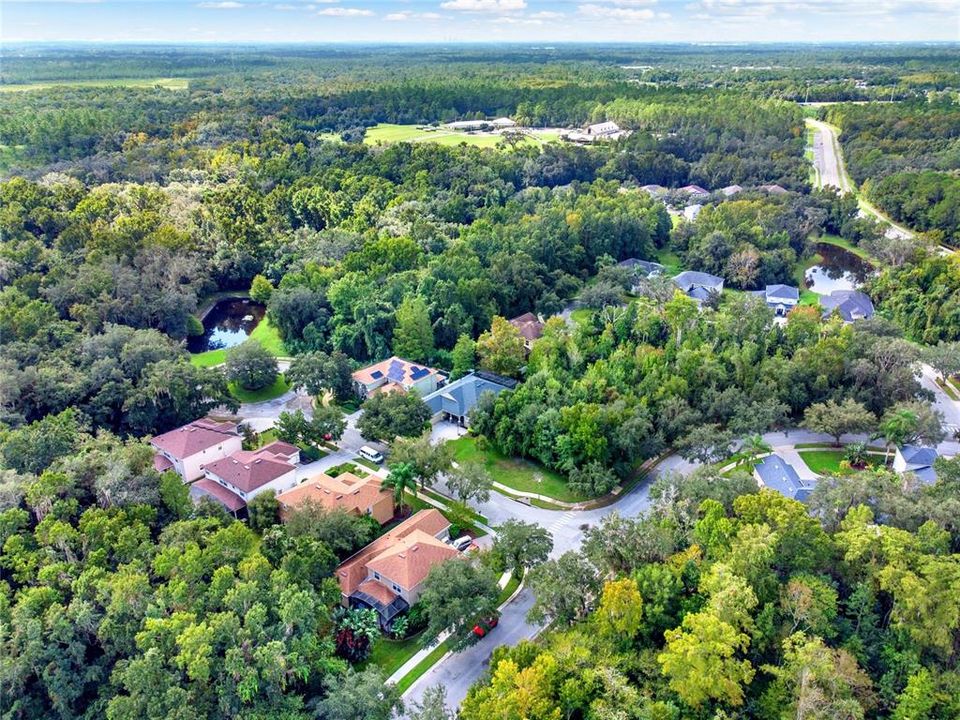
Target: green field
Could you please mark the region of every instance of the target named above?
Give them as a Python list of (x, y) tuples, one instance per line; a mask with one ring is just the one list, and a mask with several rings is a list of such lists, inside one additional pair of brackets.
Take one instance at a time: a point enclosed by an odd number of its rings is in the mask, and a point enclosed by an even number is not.
[[(840, 473), (840, 464), (844, 458), (844, 454), (842, 450), (808, 450), (798, 452), (812, 472), (822, 475)], [(869, 463), (870, 466), (879, 465), (883, 460), (878, 456), (876, 460)]]
[[(364, 143), (370, 145), (404, 142), (432, 142), (448, 146), (457, 146), (463, 143), (473, 146), (487, 148), (496, 148), (503, 138), (496, 134), (472, 134), (450, 130), (440, 127), (435, 127), (382, 123), (368, 129), (364, 138)], [(525, 142), (542, 144), (559, 140), (559, 132), (543, 132), (527, 137)]]
[(274, 399), (281, 396), (289, 390), (289, 386), (285, 380), (282, 374), (278, 374), (276, 381), (270, 386), (259, 390), (251, 391), (239, 387), (236, 383), (232, 382), (228, 384), (229, 391), (236, 399), (242, 403), (256, 403)]
[(587, 499), (571, 491), (561, 475), (527, 460), (506, 457), (492, 447), (484, 451), (477, 448), (475, 438), (466, 436), (449, 442), (454, 449), (455, 459), (458, 463), (477, 462), (484, 466), (496, 482), (518, 491), (534, 493), (566, 502), (575, 502)]
[(145, 79), (129, 78), (119, 78), (117, 79), (89, 80), (82, 80), (17, 84), (0, 84), (0, 92), (23, 92), (49, 89), (56, 87), (78, 88), (95, 87), (120, 87), (140, 89), (159, 87), (170, 90), (187, 90), (190, 82), (185, 78), (149, 78)]
[[(284, 345), (277, 328), (270, 323), (269, 319), (265, 317), (252, 331), (250, 338), (256, 340), (275, 357), (287, 357), (289, 353)], [(226, 362), (227, 349), (218, 349), (190, 355), (190, 362), (197, 367), (212, 367), (220, 365)]]

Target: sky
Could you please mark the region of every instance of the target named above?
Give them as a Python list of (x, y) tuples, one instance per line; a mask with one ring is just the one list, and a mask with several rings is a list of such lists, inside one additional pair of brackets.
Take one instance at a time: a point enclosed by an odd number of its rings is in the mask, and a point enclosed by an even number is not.
[(62, 41), (195, 43), (364, 42), (426, 43), (473, 42), (708, 42), (960, 41), (960, 0), (0, 0), (0, 42)]

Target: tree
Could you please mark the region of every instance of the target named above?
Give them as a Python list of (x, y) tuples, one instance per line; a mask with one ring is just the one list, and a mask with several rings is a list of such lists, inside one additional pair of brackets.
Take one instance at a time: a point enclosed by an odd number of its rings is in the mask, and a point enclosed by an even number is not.
[(405, 298), (397, 309), (396, 314), (396, 325), (393, 338), (393, 354), (415, 362), (425, 362), (429, 360), (434, 350), (434, 341), (432, 325), (426, 302), (421, 296), (410, 295)]
[(771, 446), (763, 438), (761, 434), (753, 434), (745, 438), (741, 446), (741, 452), (745, 453), (751, 460), (771, 452)]
[(679, 453), (683, 458), (703, 464), (708, 464), (722, 459), (729, 456), (733, 440), (732, 432), (722, 429), (717, 423), (710, 423), (695, 427), (677, 442), (677, 448)]
[(358, 516), (338, 508), (330, 510), (313, 501), (307, 501), (285, 513), (284, 528), (290, 538), (305, 537), (312, 538), (323, 543), (339, 558), (344, 559), (370, 542), (380, 528), (378, 523), (367, 516)]
[(421, 703), (414, 702), (407, 708), (406, 715), (409, 720), (456, 720), (454, 712), (447, 707), (445, 688), (440, 684), (429, 687), (424, 691)]
[(452, 368), (451, 375), (451, 380), (455, 380), (462, 377), (475, 368), (476, 362), (476, 344), (468, 334), (461, 334), (458, 338), (451, 353)]
[(493, 548), (503, 557), (506, 562), (507, 568), (517, 571), (525, 567), (534, 567), (545, 562), (553, 548), (553, 541), (549, 532), (538, 525), (517, 520), (511, 519), (498, 526)]
[(400, 692), (395, 685), (385, 683), (384, 673), (376, 666), (372, 665), (359, 672), (350, 669), (344, 674), (331, 674), (326, 681), (326, 696), (316, 702), (316, 710), (322, 720), (392, 720), (395, 711), (402, 711), (403, 705)]
[(850, 397), (840, 402), (831, 399), (824, 403), (816, 403), (808, 407), (805, 412), (802, 426), (811, 431), (824, 433), (833, 437), (835, 446), (839, 447), (843, 434), (865, 432), (872, 430), (876, 423), (876, 417), (860, 403)]
[(398, 437), (418, 437), (427, 429), (431, 415), (430, 410), (416, 393), (394, 393), (378, 393), (367, 399), (362, 406), (362, 414), (356, 424), (357, 428), (365, 438), (391, 442)]
[(352, 376), (352, 364), (348, 356), (338, 351), (328, 354), (321, 351), (315, 351), (296, 356), (291, 363), (285, 377), (292, 387), (305, 389), (311, 396), (318, 397), (325, 391), (330, 391), (338, 402), (345, 402), (354, 396)]
[(272, 284), (264, 275), (256, 274), (251, 281), (250, 293), (250, 298), (256, 302), (266, 305), (269, 301), (274, 289)]
[(441, 474), (446, 472), (450, 469), (453, 459), (453, 449), (446, 443), (432, 444), (430, 432), (428, 432), (416, 438), (398, 438), (391, 447), (391, 463), (408, 463), (412, 468), (421, 488), (432, 487)]
[(605, 637), (619, 644), (624, 640), (628, 646), (640, 630), (643, 613), (643, 601), (636, 581), (630, 577), (605, 582), (599, 605), (594, 616), (599, 632)]
[(309, 426), (309, 437), (311, 444), (318, 445), (322, 441), (331, 440), (336, 441), (340, 440), (346, 428), (347, 423), (343, 412), (339, 407), (332, 405), (315, 407)]
[(247, 507), (250, 527), (258, 533), (262, 533), (279, 522), (279, 504), (273, 491), (267, 491), (258, 494), (247, 503)]
[(946, 381), (950, 376), (960, 374), (960, 341), (947, 342), (941, 341), (937, 345), (926, 347), (923, 352), (923, 359), (938, 372), (942, 380)]
[(472, 631), (473, 627), (496, 615), (499, 588), (492, 570), (483, 565), (473, 563), (466, 559), (453, 559), (434, 566), (423, 583), (419, 600), (423, 605), (428, 617), (428, 625), (424, 635), (434, 637), (449, 629), (453, 650), (463, 649), (477, 638)]
[(380, 636), (379, 616), (375, 610), (354, 608), (345, 610), (341, 608), (336, 620), (336, 630), (335, 641), (338, 655), (355, 664), (364, 662), (369, 656), (372, 645)]
[(302, 411), (298, 409), (294, 412), (282, 411), (278, 416), (274, 424), (274, 429), (279, 440), (292, 444), (297, 444), (303, 442), (303, 438), (309, 434), (309, 423)]
[(493, 484), (493, 478), (483, 465), (477, 462), (464, 462), (453, 468), (446, 474), (446, 485), (461, 501), (466, 502), (472, 501), (483, 503), (489, 500)]
[(942, 441), (946, 434), (943, 428), (943, 415), (928, 403), (916, 401), (898, 403), (888, 410), (881, 419), (876, 437), (884, 438), (886, 445), (888, 458), (891, 447), (901, 447), (908, 444), (936, 445)]
[(76, 448), (81, 438), (81, 426), (76, 412), (72, 409), (67, 409), (56, 415), (49, 415), (34, 423), (0, 433), (0, 455), (4, 466), (22, 473), (39, 474), (48, 467), (57, 459), (70, 453)]
[(580, 292), (579, 297), (580, 302), (586, 307), (596, 309), (601, 309), (610, 306), (614, 306), (622, 304), (623, 300), (623, 287), (608, 281), (600, 281), (586, 287)]
[(618, 485), (618, 480), (613, 471), (596, 461), (591, 461), (581, 467), (575, 468), (569, 474), (568, 483), (570, 490), (587, 497), (599, 497), (612, 491)]
[(277, 360), (257, 341), (251, 339), (227, 351), (226, 374), (227, 378), (247, 390), (258, 390), (271, 386), (276, 380), (278, 375)]
[(480, 360), (481, 367), (492, 372), (511, 377), (518, 377), (526, 359), (526, 352), (524, 340), (518, 329), (501, 316), (494, 316), (490, 330), (480, 335), (476, 343), (476, 347)]
[(680, 627), (665, 632), (666, 645), (657, 658), (664, 675), (668, 678), (670, 688), (688, 705), (698, 709), (707, 700), (714, 700), (736, 706), (742, 705), (744, 698), (743, 685), (750, 683), (755, 673), (749, 661), (736, 659), (737, 652), (746, 651), (750, 637), (708, 612), (687, 613)]
[(562, 625), (568, 625), (585, 617), (600, 587), (597, 571), (584, 555), (573, 551), (568, 551), (555, 560), (549, 560), (533, 568), (527, 575), (527, 583), (534, 593), (536, 600), (528, 615), (530, 621), (539, 623), (555, 621)]
[(399, 463), (390, 465), (390, 473), (382, 482), (382, 486), (393, 490), (394, 496), (394, 505), (401, 511), (403, 507), (404, 495), (408, 492), (415, 496), (418, 494), (418, 486), (416, 480), (416, 475), (413, 466), (408, 463)]

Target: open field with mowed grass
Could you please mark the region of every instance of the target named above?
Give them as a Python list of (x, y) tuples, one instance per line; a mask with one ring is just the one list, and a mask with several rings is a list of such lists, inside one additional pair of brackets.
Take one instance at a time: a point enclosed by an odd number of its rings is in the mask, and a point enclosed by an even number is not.
[(95, 87), (121, 87), (139, 89), (146, 89), (160, 87), (170, 90), (187, 90), (190, 82), (185, 78), (149, 78), (145, 79), (135, 78), (115, 78), (117, 79), (85, 80), (30, 83), (26, 84), (0, 84), (0, 93), (7, 92), (20, 92), (44, 90), (56, 87), (78, 88)]
[[(840, 472), (840, 465), (844, 458), (844, 453), (842, 449), (835, 450), (802, 450), (798, 452), (812, 472), (822, 475), (827, 474), (832, 474)], [(874, 467), (882, 465), (883, 461), (882, 456), (872, 456), (868, 462), (868, 467)]]
[[(285, 357), (289, 354), (282, 340), (276, 327), (271, 324), (266, 316), (254, 329), (251, 334), (250, 339), (256, 340), (275, 357)], [(227, 349), (218, 349), (190, 355), (190, 362), (197, 367), (211, 367), (220, 365), (226, 362)]]
[[(457, 146), (463, 143), (474, 146), (494, 149), (502, 139), (502, 135), (490, 133), (469, 133), (449, 130), (441, 127), (433, 128), (415, 125), (403, 125), (383, 123), (367, 129), (363, 143), (370, 145), (404, 142), (432, 142), (449, 146)], [(525, 142), (542, 144), (560, 140), (558, 132), (537, 132), (526, 136)]]
[(476, 446), (476, 438), (467, 436), (449, 442), (454, 449), (455, 459), (458, 463), (477, 462), (484, 466), (496, 482), (518, 491), (534, 493), (567, 502), (577, 502), (588, 499), (571, 491), (565, 479), (557, 473), (529, 461), (517, 458), (508, 458), (492, 447), (482, 451)]

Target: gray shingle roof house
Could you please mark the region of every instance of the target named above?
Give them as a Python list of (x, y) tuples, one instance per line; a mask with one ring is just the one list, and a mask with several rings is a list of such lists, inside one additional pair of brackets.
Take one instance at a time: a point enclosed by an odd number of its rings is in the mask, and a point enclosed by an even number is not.
[(789, 498), (805, 502), (815, 486), (814, 482), (800, 478), (795, 468), (778, 455), (773, 454), (764, 458), (754, 465), (754, 476), (760, 486), (772, 489)]
[(833, 292), (820, 298), (820, 303), (823, 309), (823, 317), (829, 317), (835, 309), (846, 323), (873, 317), (875, 311), (873, 304), (869, 297), (859, 290), (834, 290)]
[(664, 269), (663, 265), (656, 262), (643, 260), (636, 258), (628, 258), (618, 263), (618, 266), (633, 270), (636, 277), (648, 277), (652, 275), (658, 275), (662, 273)]
[(770, 309), (774, 310), (775, 314), (781, 316), (785, 315), (799, 303), (799, 292), (798, 288), (782, 284), (774, 284), (772, 285), (767, 285), (764, 290), (755, 291), (756, 295), (764, 299)]
[(463, 377), (424, 397), (423, 400), (431, 410), (434, 420), (444, 418), (463, 426), (467, 425), (468, 415), (484, 392), (498, 393), (506, 389), (514, 389), (517, 384), (515, 380), (482, 370), (478, 370), (470, 373)]
[(648, 184), (641, 187), (640, 189), (648, 193), (653, 196), (658, 196), (664, 194), (668, 191), (668, 188), (658, 184)]
[(911, 445), (906, 445), (897, 449), (894, 459), (893, 469), (900, 474), (910, 472), (916, 475), (920, 481), (926, 484), (934, 484), (938, 477), (932, 465), (940, 455), (935, 448)]
[(699, 271), (684, 271), (673, 278), (674, 283), (686, 294), (701, 303), (713, 294), (720, 294), (723, 289), (724, 282), (723, 278)]

